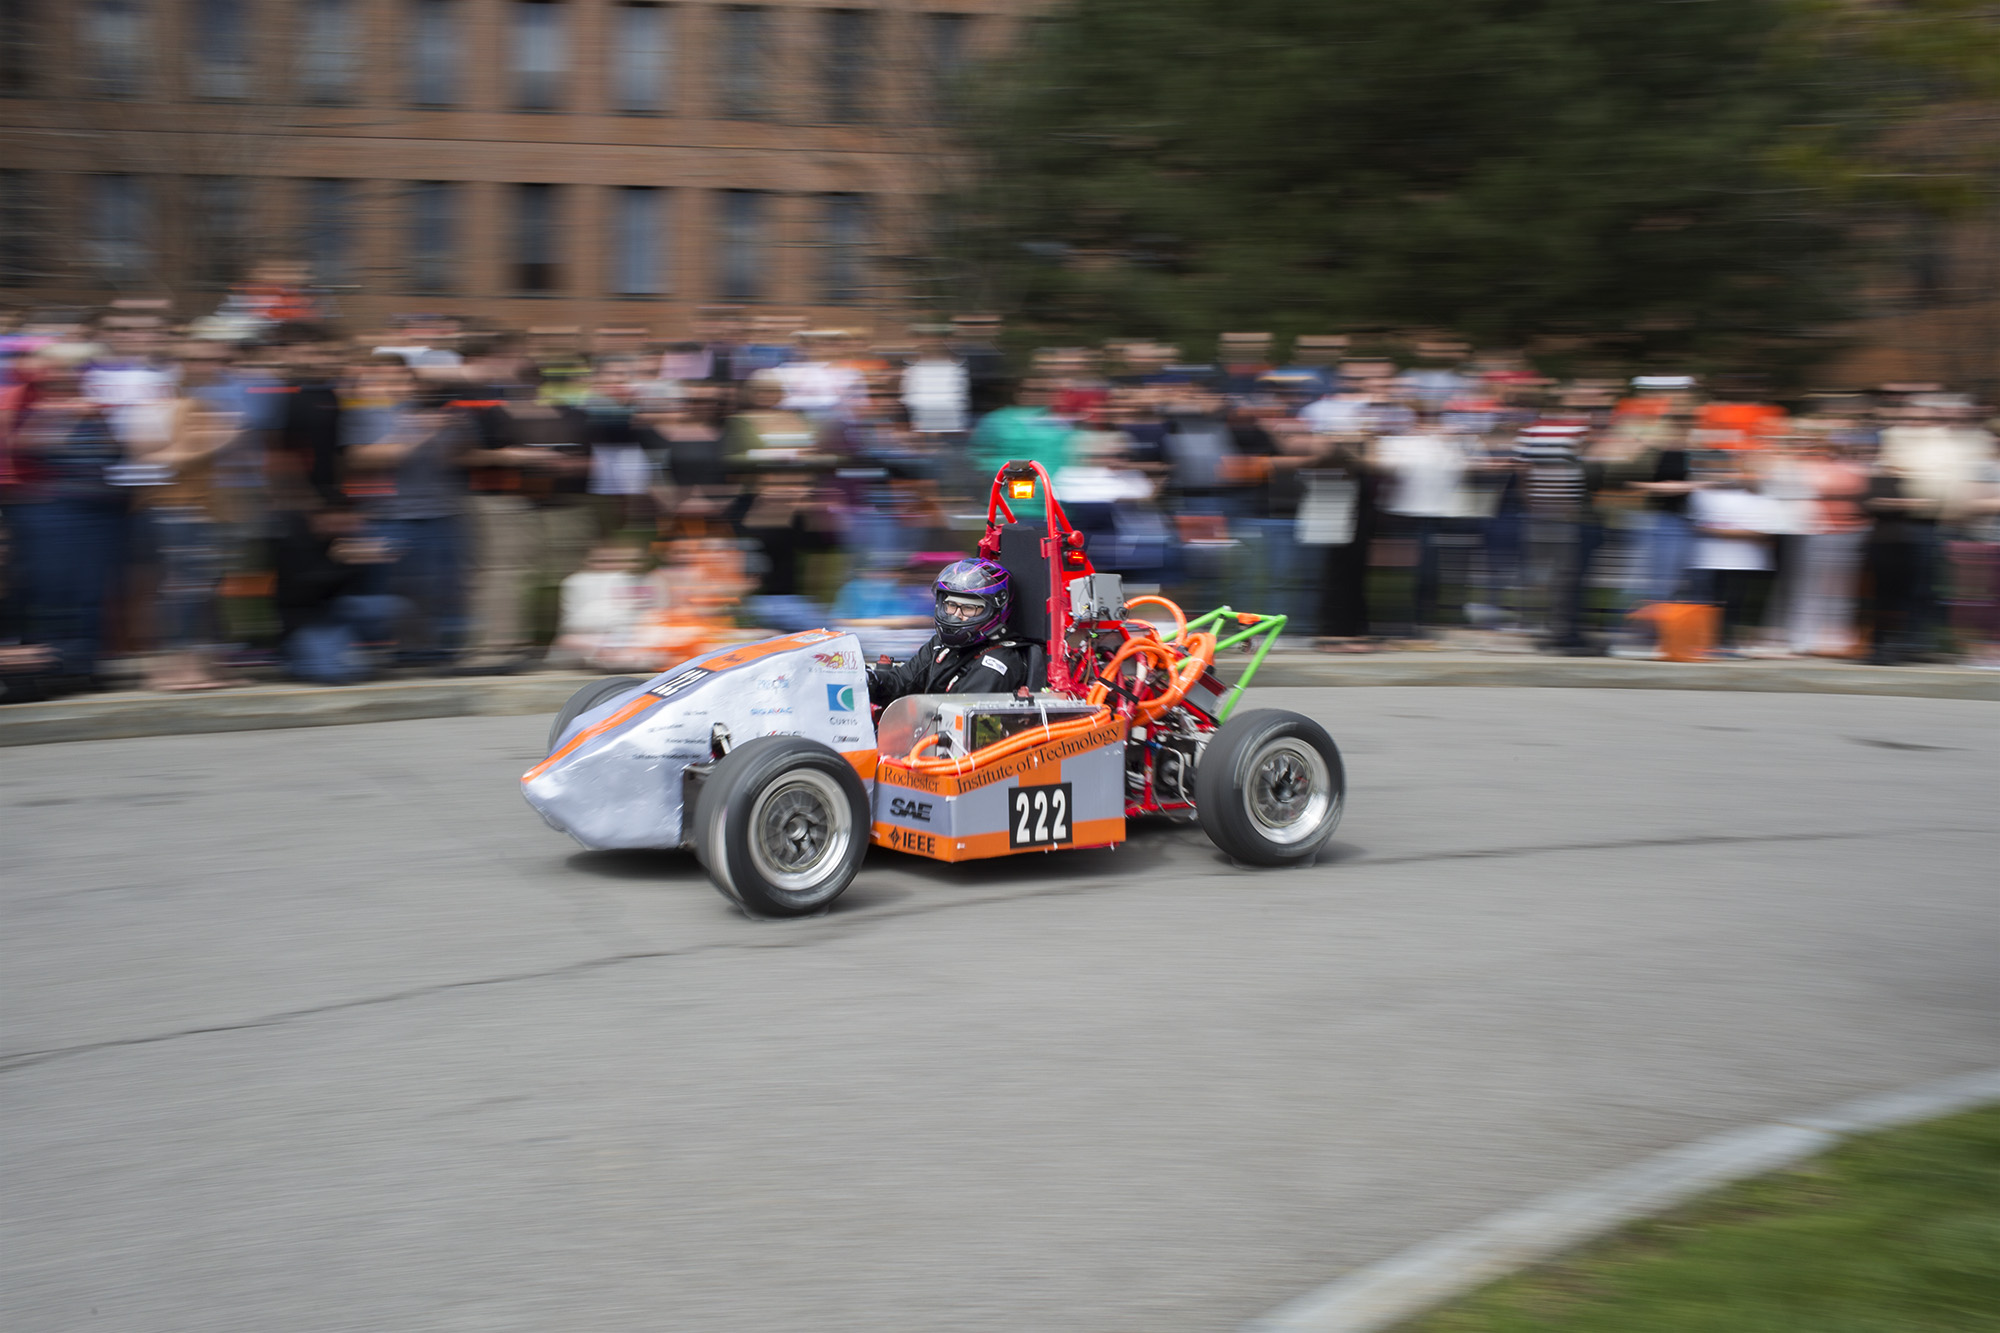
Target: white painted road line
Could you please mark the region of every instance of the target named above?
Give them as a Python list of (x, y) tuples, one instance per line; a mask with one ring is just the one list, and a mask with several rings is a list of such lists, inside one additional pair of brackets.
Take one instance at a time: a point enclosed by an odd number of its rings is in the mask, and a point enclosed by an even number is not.
[(1375, 1333), (1532, 1264), (1544, 1261), (1628, 1222), (1670, 1208), (1719, 1186), (1775, 1170), (1825, 1151), (1847, 1136), (1921, 1121), (2000, 1101), (2000, 1069), (1992, 1069), (1849, 1102), (1817, 1115), (1730, 1131), (1664, 1152), (1450, 1234), (1423, 1243), (1329, 1283), (1244, 1326), (1244, 1333)]

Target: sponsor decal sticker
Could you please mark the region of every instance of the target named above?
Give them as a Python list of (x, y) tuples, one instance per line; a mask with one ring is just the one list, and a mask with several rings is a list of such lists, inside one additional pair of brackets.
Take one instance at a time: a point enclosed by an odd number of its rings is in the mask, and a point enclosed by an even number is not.
[(856, 707), (855, 688), (852, 684), (826, 684), (827, 708), (836, 712), (854, 712)]
[(692, 668), (674, 675), (648, 692), (663, 699), (668, 698), (693, 686), (711, 673), (703, 668)]
[(755, 708), (751, 710), (752, 716), (768, 716), (789, 715), (794, 711), (790, 706), (783, 707)]
[(919, 802), (898, 797), (891, 800), (890, 815), (900, 818), (906, 818), (926, 823), (930, 822), (933, 802)]
[(842, 650), (831, 652), (816, 652), (811, 655), (815, 663), (825, 669), (838, 671), (857, 670), (862, 667), (858, 654)]
[(786, 690), (791, 687), (791, 680), (788, 674), (779, 674), (774, 676), (758, 678), (752, 682), (753, 687), (759, 690), (770, 692)]
[(885, 840), (887, 844), (893, 848), (919, 854), (936, 856), (936, 835), (914, 831), (892, 826)]

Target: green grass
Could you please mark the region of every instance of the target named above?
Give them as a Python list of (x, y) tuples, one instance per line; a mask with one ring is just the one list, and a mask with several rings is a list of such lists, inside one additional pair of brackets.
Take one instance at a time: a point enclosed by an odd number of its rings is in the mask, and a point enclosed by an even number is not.
[(2000, 1107), (1859, 1139), (1799, 1167), (1729, 1188), (1666, 1216), (1640, 1223), (1547, 1267), (1506, 1280), (1403, 1327), (1402, 1333), (1905, 1333), (1916, 1331), (2000, 1330)]

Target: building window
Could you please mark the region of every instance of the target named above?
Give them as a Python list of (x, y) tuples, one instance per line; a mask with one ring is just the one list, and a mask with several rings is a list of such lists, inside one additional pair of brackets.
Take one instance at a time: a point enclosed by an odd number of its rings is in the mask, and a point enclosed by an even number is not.
[(663, 227), (665, 190), (649, 187), (625, 187), (615, 190), (611, 242), (612, 267), (611, 286), (613, 293), (630, 296), (662, 294), (667, 288), (663, 280)]
[(1952, 283), (1951, 254), (1947, 231), (1941, 218), (1934, 213), (1914, 212), (1905, 237), (1904, 253), (1909, 275), (1909, 291), (1911, 303), (1918, 308), (1933, 308), (1947, 304)]
[(192, 275), (196, 285), (209, 288), (227, 288), (241, 276), (248, 238), (248, 191), (243, 178), (226, 176), (204, 176), (191, 178), (187, 195), (190, 223)]
[(568, 60), (564, 8), (557, 0), (514, 0), (511, 42), (515, 108), (523, 111), (551, 111), (561, 106)]
[(538, 293), (558, 291), (561, 285), (557, 187), (549, 184), (522, 184), (514, 187), (516, 196), (514, 243), (513, 287), (520, 292)]
[(35, 90), (37, 69), (45, 54), (35, 48), (41, 35), (40, 14), (41, 0), (0, 0), (0, 96), (29, 94)]
[(302, 252), (315, 283), (322, 286), (342, 285), (348, 281), (351, 254), (353, 182), (343, 179), (311, 179), (304, 182), (303, 215), (300, 233)]
[(38, 188), (39, 182), (30, 172), (19, 170), (0, 170), (0, 287), (15, 288), (34, 285), (40, 277), (41, 247), (41, 228), (37, 225), (43, 197)]
[(724, 29), (721, 56), (722, 115), (730, 119), (761, 119), (766, 113), (766, 93), (765, 78), (767, 11), (760, 8), (735, 7), (722, 10)]
[(82, 15), (90, 81), (97, 96), (118, 99), (138, 98), (143, 92), (145, 56), (145, 18), (137, 0), (90, 0)]
[(459, 17), (456, 0), (411, 0), (413, 25), (410, 61), (410, 99), (419, 106), (438, 107), (453, 105), (458, 99), (460, 51)]
[(864, 299), (868, 281), (865, 250), (868, 243), (869, 215), (867, 198), (858, 194), (832, 194), (824, 197), (821, 278), (821, 299), (830, 304), (854, 303)]
[(149, 210), (144, 183), (137, 177), (123, 173), (90, 176), (89, 214), (90, 218), (89, 254), (105, 280), (115, 284), (136, 283), (145, 278), (149, 264)]
[(827, 120), (833, 123), (858, 123), (868, 118), (865, 81), (868, 70), (868, 55), (873, 43), (873, 13), (856, 10), (829, 10), (825, 16), (826, 29), (823, 49), (824, 110)]
[(409, 188), (409, 283), (412, 291), (431, 293), (451, 291), (455, 288), (458, 221), (458, 192), (454, 183), (437, 181), (414, 182)]
[(933, 114), (939, 120), (945, 119), (949, 111), (957, 82), (964, 69), (967, 52), (967, 38), (971, 25), (971, 16), (960, 14), (932, 13), (924, 16), (926, 28), (926, 56), (928, 60)]
[(634, 114), (654, 113), (666, 109), (671, 95), (672, 12), (662, 4), (624, 3), (614, 10), (616, 28), (613, 47), (612, 102), (615, 111)]
[(349, 102), (354, 92), (357, 47), (355, 0), (305, 0), (302, 18), (301, 92), (306, 102), (333, 105)]
[(766, 193), (758, 191), (731, 190), (723, 192), (719, 287), (718, 296), (724, 301), (755, 301), (763, 299), (765, 293), (766, 253)]
[(192, 46), (194, 55), (193, 86), (197, 96), (216, 99), (241, 99), (249, 95), (251, 79), (250, 41), (247, 29), (248, 17), (244, 0), (195, 0), (191, 14), (194, 28)]

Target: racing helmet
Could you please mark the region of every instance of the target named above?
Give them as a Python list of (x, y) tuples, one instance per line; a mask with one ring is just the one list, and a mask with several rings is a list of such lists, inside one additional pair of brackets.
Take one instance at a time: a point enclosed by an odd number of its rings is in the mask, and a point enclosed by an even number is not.
[(943, 569), (935, 583), (935, 619), (942, 644), (959, 647), (979, 642), (997, 632), (1006, 619), (1011, 601), (1008, 572), (999, 563), (981, 557), (958, 560)]

